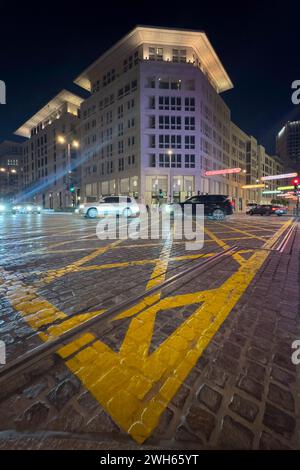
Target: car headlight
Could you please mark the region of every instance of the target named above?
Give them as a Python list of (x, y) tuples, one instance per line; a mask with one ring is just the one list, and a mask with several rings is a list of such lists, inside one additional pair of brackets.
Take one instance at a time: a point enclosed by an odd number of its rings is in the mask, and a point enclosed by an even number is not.
[(33, 209), (29, 206), (27, 206), (26, 209), (27, 211), (31, 211)]
[(85, 205), (84, 207), (84, 204), (80, 204), (79, 207), (79, 209), (84, 209)]
[(37, 207), (37, 210), (40, 211), (41, 211), (41, 207)]
[(13, 206), (13, 210), (17, 210), (17, 206)]
[(1, 211), (5, 210), (5, 206), (1, 204), (0, 205), (0, 211)]

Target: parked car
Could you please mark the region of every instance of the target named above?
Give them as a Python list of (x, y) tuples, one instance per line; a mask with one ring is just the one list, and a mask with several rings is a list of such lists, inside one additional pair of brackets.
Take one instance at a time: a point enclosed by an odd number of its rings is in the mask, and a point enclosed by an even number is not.
[(10, 203), (4, 202), (0, 202), (0, 214), (11, 213), (12, 211), (12, 207)]
[(204, 216), (208, 216), (218, 220), (222, 220), (228, 215), (232, 215), (234, 207), (231, 199), (226, 195), (199, 195), (188, 198), (186, 201), (179, 203), (184, 213), (185, 205), (192, 205), (192, 214), (196, 216), (196, 208), (197, 204), (204, 204)]
[(249, 214), (252, 209), (257, 207), (259, 205), (256, 203), (249, 203), (245, 206), (247, 207), (246, 212), (246, 214)]
[(274, 214), (275, 215), (280, 216), (287, 213), (287, 210), (282, 206), (267, 204), (260, 204), (262, 205), (258, 205), (250, 210), (249, 211), (249, 215), (258, 215), (265, 216), (263, 215), (269, 216)]
[(280, 206), (280, 205), (278, 206), (273, 206), (273, 210), (275, 214), (279, 216), (284, 215), (286, 215), (288, 212), (287, 208), (284, 206)]
[(125, 196), (107, 196), (102, 198), (97, 202), (92, 202), (79, 205), (79, 214), (80, 214), (88, 218), (95, 218), (108, 215), (113, 215), (127, 217), (139, 216), (139, 207), (136, 201), (133, 197)]
[(34, 213), (39, 214), (41, 213), (41, 207), (37, 205), (34, 203), (21, 203), (23, 204), (18, 204), (13, 206), (12, 211), (15, 214), (30, 214)]

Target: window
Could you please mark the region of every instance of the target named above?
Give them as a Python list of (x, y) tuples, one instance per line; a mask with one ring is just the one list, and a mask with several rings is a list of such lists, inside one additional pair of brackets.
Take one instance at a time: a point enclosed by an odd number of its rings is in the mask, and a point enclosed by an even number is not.
[(131, 91), (135, 91), (137, 88), (137, 81), (136, 79), (132, 81), (131, 84)]
[(159, 148), (181, 148), (181, 135), (170, 135), (166, 134), (168, 135), (159, 135)]
[(185, 130), (195, 130), (195, 117), (186, 116), (185, 119)]
[(121, 172), (119, 171), (124, 171), (124, 158), (119, 158), (118, 163), (118, 171)]
[(119, 100), (120, 99), (123, 97), (124, 92), (123, 88), (120, 88), (118, 91), (118, 96), (117, 94)]
[(151, 116), (149, 116), (149, 128), (154, 129), (155, 127), (155, 116), (153, 115)]
[(155, 154), (149, 154), (149, 167), (156, 167), (156, 158)]
[(195, 111), (195, 98), (191, 97), (187, 97), (186, 99), (185, 97), (185, 111)]
[(166, 96), (160, 96), (159, 99), (159, 109), (162, 110), (169, 110), (170, 108), (170, 98)]
[(163, 60), (163, 48), (151, 47), (149, 47), (149, 60)]
[(170, 88), (174, 90), (180, 90), (181, 88), (181, 81), (180, 79), (178, 80), (171, 80), (170, 84)]
[(170, 116), (159, 116), (159, 129), (169, 129), (170, 127)]
[(159, 167), (172, 168), (181, 168), (181, 154), (170, 154), (172, 155), (166, 154), (159, 154)]
[(195, 136), (185, 136), (185, 148), (188, 149), (195, 149)]
[(128, 95), (130, 92), (130, 84), (126, 84), (124, 88), (124, 95)]
[(166, 110), (181, 111), (181, 99), (180, 97), (176, 97), (160, 96), (159, 99), (159, 109), (162, 110)]
[(124, 146), (123, 141), (118, 141), (118, 154), (119, 154), (123, 153), (124, 149)]
[(118, 124), (118, 134), (119, 138), (121, 136), (123, 136), (123, 122), (122, 122)]
[(148, 77), (146, 81), (146, 88), (155, 88), (155, 77)]
[(155, 135), (149, 135), (149, 147), (151, 148), (155, 148)]
[(171, 97), (171, 110), (180, 111), (181, 111), (181, 98), (179, 97)]
[(185, 63), (186, 61), (186, 50), (184, 49), (173, 49), (172, 52), (172, 58), (173, 62), (180, 63), (178, 62)]
[(150, 96), (149, 99), (149, 109), (155, 109), (155, 98), (154, 96)]
[(159, 88), (162, 89), (169, 89), (169, 80), (165, 79), (158, 79), (159, 83)]
[(119, 106), (118, 107), (118, 119), (119, 119), (123, 117), (123, 105)]
[(195, 155), (193, 154), (186, 154), (185, 157), (185, 168), (195, 168)]

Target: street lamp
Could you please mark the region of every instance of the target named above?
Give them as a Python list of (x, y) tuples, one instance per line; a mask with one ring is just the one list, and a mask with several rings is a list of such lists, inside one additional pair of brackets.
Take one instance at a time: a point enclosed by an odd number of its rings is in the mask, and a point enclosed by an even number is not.
[(171, 149), (170, 148), (167, 152), (167, 153), (169, 157), (169, 182), (168, 186), (169, 196), (169, 201), (171, 204), (172, 200), (172, 191), (171, 174), (171, 158), (173, 153)]
[[(71, 156), (71, 151), (72, 147), (76, 149), (80, 147), (79, 141), (75, 139), (71, 139), (71, 140), (67, 139), (65, 136), (59, 135), (57, 138), (57, 142), (60, 144), (66, 144), (67, 146), (67, 168), (68, 176), (67, 185), (69, 188), (72, 178), (71, 173), (72, 175)], [(77, 204), (77, 194), (75, 194), (75, 207)], [(75, 188), (74, 185), (72, 186), (73, 190), (70, 189), (71, 192), (74, 192)]]

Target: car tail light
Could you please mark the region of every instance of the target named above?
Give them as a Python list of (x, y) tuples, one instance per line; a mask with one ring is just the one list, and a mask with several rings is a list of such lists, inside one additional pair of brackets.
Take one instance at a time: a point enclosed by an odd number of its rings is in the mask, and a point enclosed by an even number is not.
[(277, 210), (277, 208), (273, 207), (272, 210), (273, 211)]

